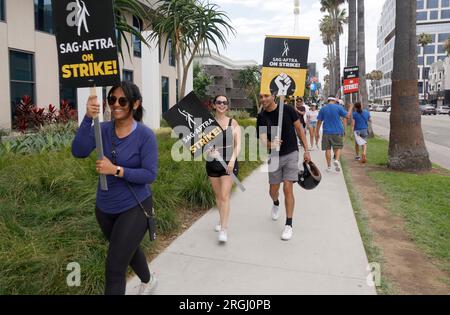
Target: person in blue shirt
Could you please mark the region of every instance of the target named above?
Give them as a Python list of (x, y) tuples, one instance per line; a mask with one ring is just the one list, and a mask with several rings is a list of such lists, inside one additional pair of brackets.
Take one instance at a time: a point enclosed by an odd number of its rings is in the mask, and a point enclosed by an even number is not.
[[(362, 109), (362, 104), (359, 102), (355, 104), (355, 112), (353, 113), (352, 128), (353, 132), (356, 136), (360, 137), (366, 141), (368, 137), (368, 124), (371, 118), (370, 112)], [(363, 163), (367, 163), (367, 143), (363, 145), (363, 150), (362, 159), (359, 154), (360, 152), (360, 146), (356, 140), (355, 136), (355, 146), (356, 156), (355, 160), (360, 161)]]
[[(130, 82), (123, 82), (109, 91), (107, 101), (110, 107), (113, 120), (101, 124), (101, 129), (105, 158), (96, 162), (96, 173), (107, 176), (108, 191), (102, 191), (98, 184), (95, 211), (97, 220), (104, 235), (109, 242), (109, 247), (106, 261), (105, 284), (105, 295), (124, 295), (126, 288), (126, 273), (129, 264), (141, 280), (138, 294), (150, 294), (156, 285), (156, 278), (150, 273), (145, 254), (140, 248), (140, 244), (148, 228), (148, 222), (143, 210), (152, 211), (153, 201), (151, 189), (149, 185), (156, 180), (158, 167), (158, 149), (156, 137), (152, 131), (141, 123), (143, 115), (142, 97), (138, 87)], [(91, 96), (87, 103), (87, 112), (77, 132), (72, 145), (72, 154), (77, 158), (87, 158), (96, 147), (94, 130), (92, 126), (93, 118), (97, 116), (101, 108), (97, 97)]]
[(331, 150), (334, 150), (334, 165), (336, 172), (340, 172), (341, 170), (340, 158), (343, 147), (343, 139), (345, 132), (344, 126), (348, 125), (346, 120), (351, 118), (352, 104), (348, 113), (341, 105), (337, 104), (337, 99), (329, 96), (328, 101), (330, 103), (321, 109), (318, 116), (318, 122), (316, 132), (316, 141), (318, 142), (320, 135), (320, 130), (323, 125), (322, 150), (326, 152), (327, 168), (327, 172), (332, 172), (331, 159)]

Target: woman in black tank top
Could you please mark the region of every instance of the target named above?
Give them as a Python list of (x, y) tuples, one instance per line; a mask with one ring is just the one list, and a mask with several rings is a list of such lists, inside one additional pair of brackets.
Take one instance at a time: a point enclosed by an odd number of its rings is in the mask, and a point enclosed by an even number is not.
[[(219, 242), (223, 243), (227, 242), (227, 233), (230, 210), (230, 199), (233, 182), (230, 175), (232, 171), (237, 177), (239, 168), (237, 159), (240, 153), (241, 145), (241, 131), (237, 121), (227, 117), (226, 113), (229, 111), (229, 102), (227, 96), (216, 96), (213, 102), (213, 107), (215, 111), (215, 117), (223, 131), (223, 138), (219, 141), (213, 150), (209, 152), (209, 160), (206, 164), (206, 170), (214, 192), (216, 200), (216, 204), (220, 214), (220, 223), (214, 228), (219, 234)], [(228, 168), (224, 168), (220, 162), (220, 158), (224, 160)]]

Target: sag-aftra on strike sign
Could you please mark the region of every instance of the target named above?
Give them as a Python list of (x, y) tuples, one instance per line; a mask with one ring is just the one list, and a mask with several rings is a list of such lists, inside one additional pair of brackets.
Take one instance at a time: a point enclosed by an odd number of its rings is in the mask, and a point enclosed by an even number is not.
[(120, 81), (116, 32), (112, 0), (59, 0), (52, 3), (58, 51), (60, 82), (65, 87), (76, 87), (111, 86)]

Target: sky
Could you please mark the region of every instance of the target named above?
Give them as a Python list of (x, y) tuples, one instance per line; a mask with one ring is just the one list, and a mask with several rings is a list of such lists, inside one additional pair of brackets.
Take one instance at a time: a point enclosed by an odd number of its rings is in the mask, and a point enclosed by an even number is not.
[[(229, 43), (226, 49), (218, 52), (230, 58), (240, 60), (253, 60), (262, 64), (264, 41), (265, 35), (294, 35), (294, 0), (211, 0), (230, 16), (231, 23), (236, 30), (236, 35), (228, 37)], [(320, 0), (300, 0), (300, 32), (296, 35), (307, 36), (311, 38), (308, 62), (316, 62), (321, 80), (327, 72), (323, 67), (323, 60), (326, 56), (327, 50), (323, 44), (320, 36), (319, 21), (324, 14), (320, 10)], [(376, 69), (377, 37), (377, 25), (381, 15), (384, 0), (365, 0), (366, 50), (367, 73)], [(344, 65), (345, 51), (348, 44), (347, 27), (345, 27), (345, 33), (341, 38), (341, 64)], [(348, 11), (347, 5), (343, 5)]]

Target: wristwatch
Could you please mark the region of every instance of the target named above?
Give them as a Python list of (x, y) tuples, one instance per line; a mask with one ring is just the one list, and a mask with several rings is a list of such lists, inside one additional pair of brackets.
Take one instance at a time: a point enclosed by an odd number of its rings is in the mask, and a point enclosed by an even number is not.
[(115, 177), (119, 177), (121, 171), (121, 167), (119, 166), (117, 166), (117, 170), (115, 176)]

